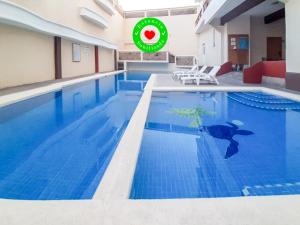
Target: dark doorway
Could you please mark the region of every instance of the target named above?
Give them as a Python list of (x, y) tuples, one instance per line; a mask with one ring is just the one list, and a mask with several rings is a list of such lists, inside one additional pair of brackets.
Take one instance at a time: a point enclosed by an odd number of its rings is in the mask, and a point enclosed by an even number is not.
[(271, 61), (275, 61), (282, 60), (282, 37), (268, 37), (267, 40), (267, 60)]

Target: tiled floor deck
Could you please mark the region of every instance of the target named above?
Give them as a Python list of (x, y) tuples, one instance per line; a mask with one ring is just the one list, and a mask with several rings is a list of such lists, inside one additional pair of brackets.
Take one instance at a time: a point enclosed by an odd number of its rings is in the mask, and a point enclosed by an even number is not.
[(81, 76), (73, 78), (67, 78), (59, 80), (54, 80), (42, 82), (32, 84), (28, 84), (19, 86), (13, 87), (8, 88), (0, 89), (0, 96), (2, 96), (18, 92), (30, 90), (31, 89), (43, 87), (53, 84), (61, 83), (61, 82), (74, 80), (79, 78), (83, 78), (91, 76), (92, 75), (83, 75), (85, 76)]
[[(260, 85), (247, 84), (243, 83), (243, 80), (242, 73), (238, 72), (233, 72), (218, 77), (219, 83), (220, 81), (220, 86), (251, 86), (266, 87), (284, 91), (291, 93), (299, 94), (299, 92), (292, 91), (287, 89), (286, 90), (284, 86), (277, 85), (279, 84), (274, 84), (264, 83)], [(49, 81), (33, 84), (24, 85), (16, 87), (1, 89), (0, 90), (0, 96), (1, 96), (17, 92), (24, 91), (36, 88), (44, 87), (45, 86), (75, 79), (79, 79), (78, 78), (77, 76), (76, 78), (59, 80)], [(159, 75), (159, 82), (157, 82), (157, 87), (184, 87), (185, 85), (184, 85), (179, 81), (174, 81), (171, 76), (172, 75), (166, 74), (161, 74), (163, 75)], [(196, 85), (190, 84), (189, 84), (185, 86), (194, 86)], [(81, 76), (84, 77), (89, 77), (87, 76)], [(208, 86), (206, 85), (201, 85), (204, 86)]]
[[(243, 81), (243, 77), (242, 73), (238, 72), (233, 72), (220, 76), (217, 78), (220, 84), (220, 86), (229, 87), (235, 86), (252, 87), (264, 87), (282, 91), (295, 94), (300, 94), (299, 92), (286, 89), (284, 85), (280, 85), (275, 83), (271, 83), (253, 84), (245, 84)], [(165, 74), (160, 76), (156, 83), (156, 87), (175, 87), (173, 88), (180, 87), (196, 87), (196, 85), (194, 84), (189, 84), (183, 85), (180, 81), (176, 81), (172, 79), (171, 75), (169, 75)], [(203, 88), (203, 86), (207, 87), (216, 86), (214, 85), (201, 85)]]
[[(218, 79), (220, 83), (221, 86), (261, 86), (277, 88), (284, 88), (277, 85), (267, 84), (257, 85), (249, 84), (251, 85), (245, 84), (243, 82), (243, 78), (241, 73), (237, 72), (233, 72), (218, 77)], [(186, 86), (179, 81), (174, 81), (170, 75), (163, 75), (159, 77), (159, 81), (157, 84), (157, 85), (162, 86), (172, 86), (179, 87)], [(187, 84), (187, 86), (193, 86), (196, 84)]]

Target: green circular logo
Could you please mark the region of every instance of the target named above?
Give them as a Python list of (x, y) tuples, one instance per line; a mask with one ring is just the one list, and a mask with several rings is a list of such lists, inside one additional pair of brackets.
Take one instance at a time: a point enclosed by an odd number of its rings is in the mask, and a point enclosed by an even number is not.
[(133, 35), (133, 40), (135, 44), (141, 51), (149, 53), (153, 53), (157, 52), (163, 48), (166, 44), (168, 40), (168, 31), (165, 25), (161, 20), (154, 18), (145, 18), (141, 20), (134, 26), (132, 37)]

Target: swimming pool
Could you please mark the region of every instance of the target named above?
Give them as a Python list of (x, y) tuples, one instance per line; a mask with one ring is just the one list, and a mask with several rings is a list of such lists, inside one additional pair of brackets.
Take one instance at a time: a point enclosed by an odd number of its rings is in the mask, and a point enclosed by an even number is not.
[(0, 198), (32, 200), (50, 200), (91, 199), (94, 194), (121, 138), (136, 107), (143, 91), (127, 90), (125, 85), (119, 89), (119, 80), (122, 75), (102, 78), (67, 87), (59, 91), (43, 95), (7, 106), (0, 109)]
[(129, 72), (118, 75), (118, 88), (121, 90), (130, 90), (143, 91), (151, 75), (151, 73), (150, 72), (140, 71), (129, 71)]
[(166, 199), (189, 198), (206, 198), (256, 196), (283, 195), (300, 194), (300, 129), (300, 103), (290, 100), (260, 92), (153, 92), (150, 108), (145, 126), (143, 138), (130, 195), (130, 199)]

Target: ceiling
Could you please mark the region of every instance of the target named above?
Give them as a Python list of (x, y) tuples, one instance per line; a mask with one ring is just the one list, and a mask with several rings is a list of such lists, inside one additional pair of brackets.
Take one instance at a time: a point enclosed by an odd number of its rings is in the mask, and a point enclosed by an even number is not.
[[(266, 0), (266, 1), (262, 3), (251, 9), (242, 15), (250, 15), (256, 17), (263, 17), (268, 15), (280, 9), (284, 8), (284, 4), (275, 0)], [(223, 16), (241, 4), (246, 0), (230, 0), (228, 1), (227, 1), (220, 11), (217, 13), (219, 18)], [(278, 4), (273, 4), (274, 2), (278, 2)]]
[[(244, 14), (245, 15), (250, 15), (254, 17), (264, 17), (281, 9), (284, 8), (284, 4), (278, 1), (274, 0), (268, 0), (253, 8)], [(277, 3), (278, 4), (273, 4), (273, 3)]]

